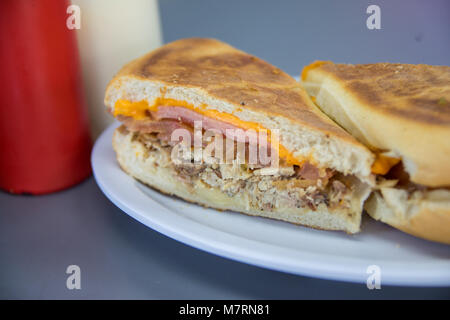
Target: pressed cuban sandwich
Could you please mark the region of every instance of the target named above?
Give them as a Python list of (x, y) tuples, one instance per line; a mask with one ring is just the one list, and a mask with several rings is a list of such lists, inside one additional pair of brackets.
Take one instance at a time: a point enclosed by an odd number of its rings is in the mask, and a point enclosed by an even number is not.
[(370, 149), (377, 156), (372, 165), (372, 170), (377, 176), (377, 183), (374, 191), (365, 204), (365, 209), (373, 217), (408, 233), (427, 239), (446, 243), (450, 243), (450, 66), (438, 66), (381, 63), (362, 65), (336, 64), (331, 62), (317, 61), (304, 68), (301, 78), (302, 83), (314, 102), (329, 116)]
[[(125, 172), (142, 182), (161, 191), (204, 206), (281, 220), (321, 229), (342, 230), (348, 233), (359, 232), (363, 203), (370, 194), (370, 184), (375, 182), (370, 169), (375, 157), (367, 148), (333, 122), (318, 109), (298, 82), (279, 69), (255, 57), (216, 40), (193, 38), (172, 42), (129, 63), (121, 69), (108, 85), (105, 96), (105, 106), (123, 124), (114, 132), (113, 143), (118, 162)], [(200, 147), (206, 150), (221, 136), (232, 141), (230, 153), (223, 160), (221, 148), (211, 154), (212, 161), (197, 161), (194, 152), (174, 161), (173, 156), (179, 154), (178, 146), (183, 143), (187, 148), (195, 149), (191, 139), (196, 136), (196, 126), (201, 123), (200, 134), (212, 129), (216, 135), (211, 139), (201, 138)], [(244, 144), (247, 151), (255, 140), (239, 137), (246, 131), (267, 134), (267, 138), (257, 140), (256, 144), (267, 143), (270, 154), (278, 156), (278, 165), (262, 161), (250, 162), (248, 155), (238, 158), (236, 143)], [(188, 132), (181, 141), (175, 132)], [(234, 130), (239, 134), (230, 134)]]

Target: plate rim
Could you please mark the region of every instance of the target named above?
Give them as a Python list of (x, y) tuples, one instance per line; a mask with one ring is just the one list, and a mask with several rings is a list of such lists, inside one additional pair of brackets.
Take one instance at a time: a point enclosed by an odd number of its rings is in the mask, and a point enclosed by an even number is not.
[[(288, 259), (284, 257), (283, 261), (276, 262), (265, 254), (255, 249), (272, 247), (284, 251), (281, 246), (264, 243), (219, 230), (185, 217), (179, 217), (199, 232), (194, 232), (188, 228), (181, 231), (179, 224), (170, 226), (147, 214), (143, 214), (140, 209), (116, 193), (114, 188), (105, 183), (99, 163), (103, 151), (109, 149), (113, 153), (111, 142), (112, 133), (120, 123), (116, 121), (103, 131), (96, 141), (92, 150), (91, 159), (94, 179), (107, 198), (120, 209), (137, 221), (152, 229), (173, 239), (195, 248), (226, 258), (264, 268), (309, 277), (365, 284), (368, 276), (364, 269), (369, 265), (361, 260), (348, 257), (341, 258), (334, 262), (332, 267), (324, 267), (322, 263), (319, 268), (317, 262), (309, 261), (314, 255), (309, 252), (300, 254), (296, 250), (296, 256), (303, 256), (307, 260)], [(442, 267), (438, 268), (436, 262), (422, 263), (413, 270), (407, 268), (400, 262), (377, 260), (383, 269), (382, 278), (382, 285), (421, 286), (429, 286), (442, 287), (450, 285), (450, 262), (440, 263), (448, 266), (448, 272), (443, 272)], [(139, 190), (142, 195), (156, 207), (166, 213), (174, 213), (168, 208)], [(211, 239), (210, 232), (220, 236), (221, 240)], [(126, 178), (135, 183), (139, 183), (133, 178), (123, 173)], [(286, 248), (285, 254), (295, 249)], [(238, 240), (239, 246), (231, 244)], [(349, 262), (353, 263), (353, 267), (349, 267)], [(402, 264), (404, 269), (399, 273)], [(316, 253), (316, 257), (324, 257)], [(114, 156), (114, 162), (118, 165)], [(419, 269), (423, 271), (417, 274)]]

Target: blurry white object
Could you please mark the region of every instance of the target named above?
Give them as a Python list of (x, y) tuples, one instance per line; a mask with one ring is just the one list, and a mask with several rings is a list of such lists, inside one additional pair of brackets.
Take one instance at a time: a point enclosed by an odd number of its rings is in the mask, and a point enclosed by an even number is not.
[(89, 108), (89, 113), (93, 138), (95, 139), (101, 131), (109, 125), (113, 120), (112, 116), (106, 113), (103, 101), (105, 89), (108, 83), (124, 64), (156, 48), (161, 45), (162, 40), (157, 0), (73, 0), (72, 3), (79, 6), (81, 10), (81, 28), (77, 33), (82, 65), (84, 87)]

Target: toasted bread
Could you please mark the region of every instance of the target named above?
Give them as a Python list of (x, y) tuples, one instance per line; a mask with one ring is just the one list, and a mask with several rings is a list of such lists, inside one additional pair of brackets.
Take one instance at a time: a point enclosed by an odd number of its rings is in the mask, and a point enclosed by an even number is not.
[(336, 64), (318, 61), (304, 68), (302, 75), (302, 83), (315, 102), (322, 110), (350, 133), (376, 153), (383, 152), (401, 161), (407, 173), (408, 187), (394, 184), (388, 187), (377, 186), (364, 206), (369, 215), (407, 233), (429, 240), (450, 244), (450, 161), (450, 67), (440, 66), (397, 64), (382, 63), (363, 65)]
[(370, 176), (370, 166), (373, 161), (373, 155), (350, 135), (334, 123), (314, 105), (300, 84), (284, 72), (264, 61), (217, 40), (193, 38), (175, 41), (145, 55), (127, 64), (112, 80), (106, 89), (105, 104), (112, 113), (118, 100), (125, 100), (134, 102), (145, 101), (151, 106), (158, 98), (170, 99), (190, 104), (197, 108), (204, 107), (224, 113), (233, 115), (244, 121), (256, 123), (270, 130), (279, 129), (280, 135), (280, 143), (296, 157), (313, 162), (322, 167), (331, 168), (346, 174), (354, 174), (364, 179)]
[(302, 82), (305, 88), (322, 110), (361, 142), (375, 151), (390, 152), (401, 159), (412, 182), (432, 187), (450, 186), (450, 67), (440, 66), (397, 64), (382, 63), (363, 65), (335, 64), (330, 62), (317, 62), (305, 68), (302, 74)]

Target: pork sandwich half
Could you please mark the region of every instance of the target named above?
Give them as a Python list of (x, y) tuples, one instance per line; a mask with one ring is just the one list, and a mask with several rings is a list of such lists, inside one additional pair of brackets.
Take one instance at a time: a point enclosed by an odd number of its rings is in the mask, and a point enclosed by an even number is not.
[[(281, 220), (316, 228), (354, 233), (359, 232), (363, 203), (370, 193), (372, 153), (363, 145), (329, 119), (315, 106), (299, 83), (279, 69), (257, 58), (216, 40), (195, 38), (175, 41), (127, 64), (112, 80), (106, 90), (105, 103), (108, 109), (123, 125), (115, 131), (113, 142), (119, 164), (131, 176), (158, 190), (204, 206)], [(255, 144), (268, 143), (270, 156), (278, 155), (278, 165), (261, 160), (251, 161), (248, 155), (238, 155), (236, 144), (244, 145), (243, 151), (250, 151), (255, 141), (247, 137), (240, 138), (240, 134), (247, 132), (266, 133), (266, 138), (257, 140)], [(185, 150), (197, 148), (191, 139), (198, 133), (202, 136), (200, 146), (205, 150), (221, 136), (231, 141), (224, 160), (223, 149), (214, 148), (209, 161), (199, 161), (194, 151), (186, 156)], [(212, 130), (216, 135), (205, 138), (207, 130)], [(188, 133), (179, 140), (180, 132)], [(175, 161), (181, 149), (183, 155)], [(242, 132), (234, 135), (227, 131)]]
[(304, 68), (302, 75), (303, 85), (321, 109), (360, 141), (370, 148), (377, 155), (372, 169), (377, 175), (377, 184), (376, 189), (366, 203), (365, 208), (371, 216), (408, 233), (427, 239), (450, 244), (450, 66), (437, 66), (381, 63), (361, 65), (336, 64), (329, 62), (316, 62)]

